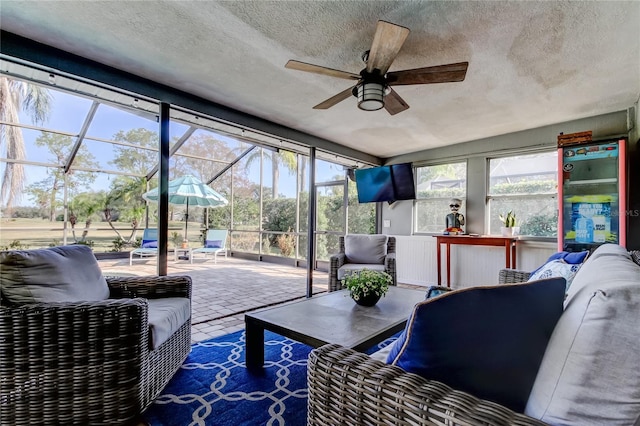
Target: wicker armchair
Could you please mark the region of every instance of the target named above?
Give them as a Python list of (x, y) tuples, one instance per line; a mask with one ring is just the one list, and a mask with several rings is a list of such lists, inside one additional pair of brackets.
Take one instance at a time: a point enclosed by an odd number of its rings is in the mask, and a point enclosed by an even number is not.
[[(338, 277), (338, 269), (346, 264), (345, 236), (340, 236), (339, 240), (340, 252), (331, 256), (330, 257), (329, 284), (329, 291), (335, 291), (343, 289), (344, 287)], [(384, 271), (391, 275), (393, 281), (393, 285), (397, 285), (396, 258), (396, 241), (395, 237), (389, 236), (387, 242), (387, 254), (384, 260)]]
[(436, 424), (457, 425), (545, 425), (539, 421), (517, 413), (490, 401), (480, 400), (469, 394), (454, 390), (442, 383), (425, 379), (415, 374), (408, 373), (398, 367), (375, 360), (364, 354), (336, 345), (326, 345), (311, 352), (308, 363), (308, 426), (349, 425), (432, 425)]
[(0, 387), (1, 425), (53, 424), (104, 425), (131, 424), (159, 393), (178, 369), (190, 351), (191, 319), (183, 325), (169, 339), (154, 350), (150, 350), (147, 299), (170, 297), (191, 297), (191, 280), (189, 276), (107, 278), (111, 299), (96, 302), (60, 303), (44, 303), (10, 306), (3, 300), (0, 306)]

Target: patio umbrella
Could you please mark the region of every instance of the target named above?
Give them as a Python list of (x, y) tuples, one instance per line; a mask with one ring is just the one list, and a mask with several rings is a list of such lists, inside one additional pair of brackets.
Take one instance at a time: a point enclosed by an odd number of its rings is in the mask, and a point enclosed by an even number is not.
[[(215, 207), (227, 205), (229, 200), (192, 175), (187, 175), (182, 177), (169, 181), (168, 192), (169, 203), (176, 205), (186, 205), (185, 222), (185, 232), (184, 239), (187, 240), (188, 220), (188, 216), (189, 206), (210, 207)], [(144, 199), (150, 201), (159, 201), (158, 187), (143, 194)]]

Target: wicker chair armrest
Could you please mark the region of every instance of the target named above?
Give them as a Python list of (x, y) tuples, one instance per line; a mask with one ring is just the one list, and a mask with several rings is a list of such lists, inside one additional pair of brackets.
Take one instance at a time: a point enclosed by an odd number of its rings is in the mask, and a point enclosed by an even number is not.
[(170, 297), (184, 297), (191, 298), (192, 290), (192, 279), (188, 276), (152, 276), (130, 277), (113, 277), (107, 276), (106, 278), (110, 291), (110, 297), (115, 299), (142, 298), (152, 299)]
[(389, 253), (385, 256), (384, 260), (385, 268), (387, 269), (391, 269), (391, 268), (395, 269), (396, 261), (396, 253)]
[(66, 302), (29, 304), (0, 307), (0, 359), (10, 359), (23, 358), (32, 364), (40, 360), (44, 365), (49, 358), (63, 360), (59, 363), (69, 362), (71, 367), (79, 358), (95, 356), (101, 365), (109, 360), (122, 360), (124, 356), (133, 363), (148, 353), (149, 338), (148, 315), (148, 302), (144, 299), (125, 299), (119, 300), (110, 299), (94, 302)]
[(512, 269), (503, 269), (499, 271), (499, 283), (502, 284), (515, 283), (519, 283), (528, 281), (529, 277), (531, 276), (531, 272), (524, 271)]
[(346, 258), (345, 253), (341, 252), (330, 256), (329, 262), (329, 269), (328, 280), (329, 278), (328, 289), (330, 291), (336, 291), (342, 289), (343, 287), (342, 283), (338, 280), (337, 276), (339, 268), (345, 264)]
[(336, 270), (345, 264), (346, 258), (345, 253), (338, 253), (330, 256), (330, 267), (335, 267)]
[(387, 255), (385, 257), (385, 263), (393, 261), (394, 263), (396, 260), (396, 254), (395, 252), (393, 253), (387, 253)]
[(393, 280), (391, 285), (397, 285), (397, 278), (396, 257), (396, 253), (394, 252), (392, 253), (388, 253), (385, 258), (384, 261), (385, 267), (385, 271), (391, 275)]
[(454, 390), (442, 383), (428, 380), (394, 366), (371, 359), (370, 356), (333, 344), (312, 350), (308, 363), (308, 426), (378, 424), (403, 424), (426, 425), (437, 424), (460, 425), (545, 425), (541, 421), (514, 412), (498, 404), (477, 398), (464, 392)]

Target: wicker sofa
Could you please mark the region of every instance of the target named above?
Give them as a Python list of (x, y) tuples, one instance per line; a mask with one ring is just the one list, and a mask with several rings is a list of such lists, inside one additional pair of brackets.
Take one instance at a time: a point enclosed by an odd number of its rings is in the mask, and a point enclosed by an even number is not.
[[(627, 253), (618, 247), (604, 249), (601, 256), (580, 270), (567, 294), (564, 311), (554, 330), (537, 374), (525, 412), (531, 416), (514, 412), (500, 405), (476, 397), (377, 360), (367, 355), (336, 345), (326, 345), (312, 351), (309, 357), (308, 377), (309, 397), (307, 425), (425, 425), (436, 424), (459, 425), (529, 425), (552, 424), (575, 425), (591, 424), (626, 425), (640, 422), (640, 372), (636, 371), (640, 360), (640, 332), (636, 325), (640, 320), (640, 269), (638, 252)], [(522, 271), (504, 270), (499, 273), (501, 283), (526, 281), (530, 273)]]
[(0, 308), (0, 385), (1, 425), (53, 424), (78, 425), (131, 425), (159, 393), (178, 369), (190, 351), (191, 323), (190, 317), (159, 346), (151, 345), (150, 314), (150, 301), (170, 303), (168, 298), (191, 298), (191, 279), (187, 276), (105, 277), (109, 293), (107, 300), (90, 301), (14, 304), (3, 298)]

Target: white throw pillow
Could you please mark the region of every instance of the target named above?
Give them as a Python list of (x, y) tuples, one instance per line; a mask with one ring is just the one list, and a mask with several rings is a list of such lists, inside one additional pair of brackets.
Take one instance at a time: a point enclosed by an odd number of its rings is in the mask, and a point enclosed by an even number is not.
[(569, 264), (560, 259), (557, 259), (550, 261), (533, 273), (530, 277), (528, 281), (535, 281), (537, 280), (555, 277), (564, 277), (567, 282), (565, 293), (568, 290), (575, 276), (582, 265), (583, 264)]

